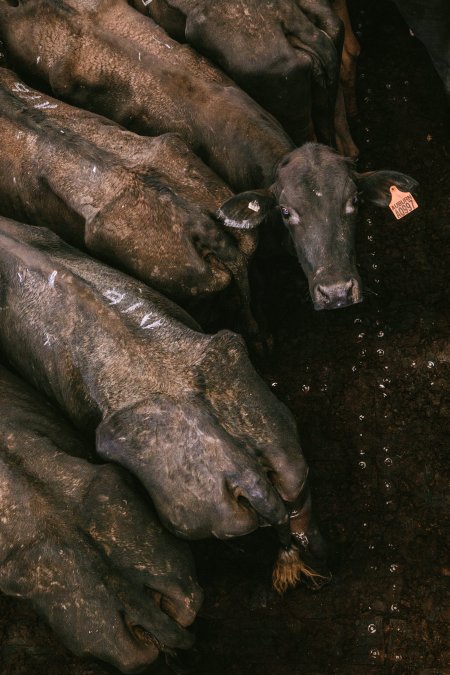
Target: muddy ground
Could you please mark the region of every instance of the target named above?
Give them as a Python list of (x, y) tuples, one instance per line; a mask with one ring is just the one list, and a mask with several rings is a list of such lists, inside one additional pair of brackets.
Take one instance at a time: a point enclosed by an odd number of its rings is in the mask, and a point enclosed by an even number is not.
[[(352, 126), (361, 151), (360, 169), (391, 168), (411, 174), (420, 181), (419, 210), (397, 222), (390, 212), (363, 207), (358, 234), (358, 257), (365, 290), (365, 303), (345, 310), (317, 313), (311, 307), (304, 278), (293, 259), (277, 257), (266, 270), (270, 281), (265, 303), (275, 337), (275, 351), (263, 368), (275, 393), (288, 404), (298, 420), (304, 451), (310, 465), (317, 514), (330, 547), (333, 582), (315, 594), (302, 586), (280, 598), (270, 591), (271, 566), (278, 546), (268, 530), (230, 543), (204, 542), (194, 545), (199, 576), (207, 596), (196, 626), (199, 660), (194, 672), (200, 675), (363, 675), (389, 673), (450, 674), (449, 599), (450, 561), (449, 557), (448, 438), (450, 412), (449, 279), (449, 132), (443, 88), (422, 45), (412, 38), (392, 3), (383, 0), (353, 0), (350, 10), (363, 47), (358, 76), (359, 117)], [(70, 655), (25, 603), (0, 596), (0, 675), (100, 675), (116, 672), (99, 663), (81, 661)], [(148, 672), (165, 675), (172, 672), (162, 660)]]

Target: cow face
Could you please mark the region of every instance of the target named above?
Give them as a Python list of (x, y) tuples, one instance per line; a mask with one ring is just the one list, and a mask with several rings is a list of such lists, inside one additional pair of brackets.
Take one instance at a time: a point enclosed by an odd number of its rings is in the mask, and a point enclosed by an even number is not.
[(382, 171), (359, 174), (354, 171), (353, 164), (326, 146), (311, 143), (298, 148), (286, 155), (277, 168), (274, 182), (269, 190), (251, 191), (238, 195), (221, 206), (220, 215), (228, 226), (251, 228), (262, 222), (272, 209), (278, 208), (292, 240), (299, 261), (307, 277), (311, 296), (315, 309), (335, 309), (362, 302), (361, 280), (356, 268), (354, 245), (354, 232), (358, 210), (358, 200), (361, 196), (380, 206), (388, 206), (390, 198), (390, 186), (395, 185), (401, 190), (411, 190), (418, 185), (415, 180), (404, 174), (388, 171)]

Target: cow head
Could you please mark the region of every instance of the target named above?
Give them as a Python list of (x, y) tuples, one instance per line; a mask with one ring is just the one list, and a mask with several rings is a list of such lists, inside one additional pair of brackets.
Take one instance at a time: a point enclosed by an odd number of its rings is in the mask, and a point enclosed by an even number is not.
[(219, 213), (227, 226), (248, 229), (254, 228), (262, 222), (274, 208), (278, 208), (292, 239), (298, 259), (308, 280), (311, 297), (316, 310), (339, 308), (362, 302), (361, 281), (355, 264), (354, 233), (358, 210), (358, 202), (360, 197), (380, 206), (388, 206), (390, 199), (390, 186), (394, 185), (403, 191), (410, 191), (418, 185), (413, 178), (401, 173), (390, 171), (377, 171), (360, 174), (355, 171), (352, 163), (324, 145), (309, 143), (291, 152), (282, 159), (276, 170), (275, 181), (269, 189), (249, 191), (236, 195), (223, 204)]

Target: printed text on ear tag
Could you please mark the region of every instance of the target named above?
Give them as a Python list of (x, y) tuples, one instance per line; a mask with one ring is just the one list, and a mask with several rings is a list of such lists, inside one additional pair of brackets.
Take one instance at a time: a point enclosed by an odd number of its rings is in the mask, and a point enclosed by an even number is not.
[(400, 191), (395, 185), (390, 186), (391, 196), (391, 200), (389, 207), (394, 214), (396, 219), (400, 219), (419, 207), (411, 193)]

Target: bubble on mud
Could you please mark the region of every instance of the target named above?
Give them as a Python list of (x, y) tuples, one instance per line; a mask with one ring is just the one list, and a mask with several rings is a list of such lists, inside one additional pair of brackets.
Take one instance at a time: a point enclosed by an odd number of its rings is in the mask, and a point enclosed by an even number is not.
[(365, 141), (366, 144), (370, 144), (371, 142), (370, 138), (366, 138)]
[(392, 88), (392, 84), (390, 83), (386, 83), (385, 87), (387, 88), (385, 89), (389, 89), (388, 90)]
[(368, 527), (368, 523), (367, 522), (363, 522), (362, 525), (363, 528), (367, 528)]
[(365, 127), (365, 132), (370, 132), (370, 128), (369, 127)]
[(326, 392), (328, 390), (328, 386), (327, 384), (323, 384), (320, 388), (321, 393), (322, 392)]
[(360, 355), (363, 357), (365, 357), (367, 352), (366, 349), (362, 349), (360, 352)]
[(368, 546), (369, 550), (373, 550), (375, 549), (375, 545), (372, 543), (371, 542)]
[(427, 362), (427, 368), (430, 369), (434, 368), (435, 367), (435, 363), (431, 360)]
[(363, 339), (365, 337), (365, 333), (361, 333), (357, 335), (358, 339)]
[(380, 651), (378, 649), (372, 648), (369, 653), (372, 659), (378, 659), (380, 655)]
[(410, 85), (409, 84), (409, 81), (407, 80), (406, 80), (402, 83), (406, 86)]
[(409, 100), (407, 96), (402, 96), (402, 101), (404, 102), (408, 102), (408, 100)]
[(386, 392), (383, 392), (382, 395), (385, 399), (388, 395)]
[(389, 481), (384, 481), (384, 487), (388, 490), (392, 489), (392, 487), (393, 487), (391, 482)]
[(399, 608), (397, 604), (392, 604), (390, 608), (391, 611), (394, 612), (399, 612)]
[(363, 100), (364, 103), (368, 104), (370, 102), (370, 98), (369, 97), (365, 97)]
[(390, 457), (386, 457), (384, 460), (384, 464), (387, 466), (391, 466), (393, 463), (392, 459)]
[[(389, 566), (389, 570), (391, 573), (395, 573), (398, 569), (398, 564), (394, 563), (393, 563)], [(395, 585), (393, 585), (393, 589), (395, 590)]]
[(367, 224), (370, 225), (372, 224), (372, 220), (371, 218), (367, 218), (366, 221)]
[(384, 350), (382, 349), (377, 349), (376, 352), (379, 356), (383, 356), (384, 354)]
[(361, 414), (360, 414), (358, 418), (361, 422), (362, 421), (365, 419), (365, 415)]
[(374, 634), (376, 631), (377, 630), (375, 624), (371, 623), (372, 624), (369, 624), (367, 629), (370, 634)]
[(430, 382), (430, 386), (433, 386), (435, 383), (434, 382)]
[(369, 254), (370, 256), (374, 257), (376, 255), (376, 251), (370, 251)]
[(401, 656), (403, 655), (397, 654), (394, 657), (395, 661), (399, 662), (400, 661), (401, 661), (403, 657)]
[(357, 317), (358, 318), (355, 318), (353, 323), (355, 324), (360, 323), (362, 323), (362, 319)]
[(429, 143), (431, 141), (433, 137), (432, 136), (431, 134), (427, 134), (426, 139)]
[(384, 332), (382, 331), (380, 331), (377, 333), (377, 337), (380, 338), (384, 337)]
[[(383, 382), (389, 384), (391, 383), (391, 379), (387, 378), (383, 378)], [(384, 367), (387, 368), (387, 366)]]
[(276, 387), (278, 386), (278, 382), (275, 381), (271, 383), (271, 387)]
[(371, 234), (367, 236), (367, 240), (371, 242), (375, 239), (374, 238), (372, 234)]
[(416, 367), (416, 362), (414, 361), (412, 361), (410, 365), (413, 369), (414, 368)]
[(353, 371), (351, 372), (356, 372), (357, 370), (357, 368), (354, 364), (351, 369)]
[[(366, 454), (366, 450), (364, 448), (360, 448), (359, 453), (360, 455), (364, 455)], [(361, 433), (360, 435), (362, 435)]]
[(378, 269), (378, 264), (372, 264), (372, 269)]
[(310, 390), (310, 386), (305, 384), (303, 384), (301, 389), (302, 389), (303, 392), (308, 393)]
[(387, 453), (388, 451), (389, 453), (389, 447), (387, 446), (383, 446), (383, 451)]
[(359, 468), (363, 470), (365, 469), (367, 465), (366, 462), (362, 461), (361, 460), (358, 464)]
[(374, 279), (374, 283), (378, 284), (380, 283), (380, 279), (376, 278)]
[(384, 389), (386, 388), (385, 385), (380, 383), (379, 386), (379, 388)]
[(360, 73), (359, 78), (361, 79), (365, 79), (366, 76), (365, 73)]

